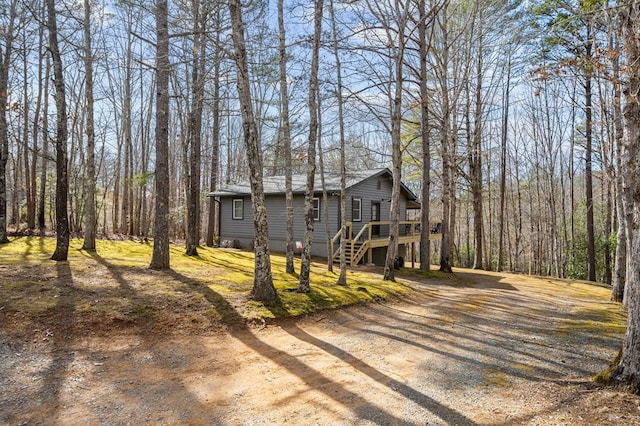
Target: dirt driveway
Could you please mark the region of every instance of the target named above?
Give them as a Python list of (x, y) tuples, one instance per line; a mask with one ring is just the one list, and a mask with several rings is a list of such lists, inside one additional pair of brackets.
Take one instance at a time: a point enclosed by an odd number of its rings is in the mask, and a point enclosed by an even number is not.
[(605, 368), (619, 348), (622, 330), (609, 326), (609, 319), (618, 314), (617, 307), (606, 302), (606, 289), (585, 291), (588, 286), (542, 287), (543, 280), (505, 274), (459, 272), (456, 283), (438, 282), (414, 283), (415, 292), (405, 300), (360, 306), (262, 326), (237, 325), (203, 335), (177, 330), (173, 333), (139, 332), (125, 326), (108, 333), (78, 330), (73, 333), (41, 327), (27, 330), (28, 340), (0, 330), (0, 424), (158, 425), (165, 424), (217, 425), (288, 424), (296, 425), (373, 424), (404, 425), (463, 424), (640, 424), (640, 398), (623, 393), (599, 389), (590, 382), (591, 376)]

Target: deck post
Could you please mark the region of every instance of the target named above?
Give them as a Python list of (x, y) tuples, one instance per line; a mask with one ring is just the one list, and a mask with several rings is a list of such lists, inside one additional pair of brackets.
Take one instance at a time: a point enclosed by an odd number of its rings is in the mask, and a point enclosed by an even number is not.
[(354, 266), (354, 245), (355, 245), (353, 240), (351, 240), (350, 249), (351, 254), (350, 257), (350, 261), (351, 265), (349, 266)]
[(369, 264), (373, 263), (372, 258), (372, 223), (374, 222), (370, 222), (368, 228), (368, 247), (367, 254), (368, 262)]
[(330, 261), (332, 264), (334, 261), (334, 243), (333, 239), (330, 239), (329, 241), (330, 245), (330, 249), (329, 253)]
[(415, 267), (415, 242), (411, 242), (411, 266), (413, 270)]

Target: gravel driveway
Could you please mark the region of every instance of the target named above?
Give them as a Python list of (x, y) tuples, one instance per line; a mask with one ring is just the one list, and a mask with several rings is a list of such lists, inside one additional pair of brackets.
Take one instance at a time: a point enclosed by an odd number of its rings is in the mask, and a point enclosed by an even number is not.
[(0, 424), (158, 425), (167, 424), (219, 425), (256, 424), (328, 425), (539, 424), (640, 424), (640, 400), (635, 396), (595, 387), (589, 378), (605, 368), (620, 347), (621, 329), (608, 327), (607, 320), (618, 308), (607, 302), (608, 290), (576, 284), (563, 287), (533, 278), (506, 274), (458, 272), (456, 282), (438, 281), (412, 284), (415, 290), (405, 300), (364, 305), (259, 327), (235, 326), (206, 335), (117, 332), (107, 335), (63, 336), (44, 329), (33, 329), (33, 340), (19, 341), (0, 331), (0, 358), (3, 368), (0, 374)]

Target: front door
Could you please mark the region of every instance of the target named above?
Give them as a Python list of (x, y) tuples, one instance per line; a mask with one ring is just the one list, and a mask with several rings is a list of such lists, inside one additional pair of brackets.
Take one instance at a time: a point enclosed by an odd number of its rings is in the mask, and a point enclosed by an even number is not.
[[(380, 202), (376, 202), (372, 201), (371, 206), (371, 221), (374, 222), (380, 221)], [(372, 225), (371, 229), (372, 235), (373, 236), (380, 236), (380, 225)]]

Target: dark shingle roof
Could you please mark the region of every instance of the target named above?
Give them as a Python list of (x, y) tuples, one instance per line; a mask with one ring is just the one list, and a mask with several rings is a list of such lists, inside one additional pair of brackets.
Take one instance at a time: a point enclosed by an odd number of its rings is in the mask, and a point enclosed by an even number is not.
[[(346, 187), (349, 188), (369, 178), (386, 174), (391, 179), (391, 172), (386, 168), (373, 169), (347, 172), (346, 177)], [(208, 196), (221, 196), (248, 195), (251, 193), (249, 181), (236, 184), (228, 185), (208, 194)], [(263, 178), (264, 193), (268, 195), (285, 194), (285, 176), (269, 176)], [(325, 187), (328, 192), (340, 191), (341, 183), (341, 177), (340, 173), (325, 173)], [(300, 194), (305, 192), (306, 184), (306, 174), (297, 174), (292, 176), (292, 188), (294, 194)], [(315, 191), (321, 191), (321, 179), (319, 174), (315, 175)], [(406, 190), (408, 198), (416, 199), (416, 197), (406, 186), (402, 185), (404, 190)]]

